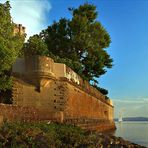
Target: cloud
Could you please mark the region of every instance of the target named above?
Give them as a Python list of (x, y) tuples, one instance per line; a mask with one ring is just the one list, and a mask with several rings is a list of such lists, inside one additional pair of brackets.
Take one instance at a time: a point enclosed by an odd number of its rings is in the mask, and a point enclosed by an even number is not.
[[(31, 35), (39, 33), (39, 32), (47, 27), (47, 20), (48, 22), (47, 16), (51, 9), (51, 5), (49, 1), (50, 0), (10, 0), (11, 7), (11, 14), (13, 21), (14, 22), (18, 24), (22, 24), (26, 29), (27, 37), (31, 36)], [(0, 2), (4, 3), (7, 0), (0, 0)]]
[(115, 112), (115, 118), (118, 118), (121, 111), (122, 109), (123, 111), (123, 117), (139, 117), (137, 116), (144, 117), (148, 117), (148, 98), (131, 98), (127, 99), (113, 99), (115, 110), (114, 108)]

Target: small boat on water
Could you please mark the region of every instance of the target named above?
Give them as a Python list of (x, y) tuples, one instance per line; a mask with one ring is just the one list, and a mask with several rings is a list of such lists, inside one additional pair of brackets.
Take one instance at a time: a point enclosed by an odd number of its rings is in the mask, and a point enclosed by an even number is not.
[(124, 109), (122, 109), (119, 114), (118, 122), (120, 123), (123, 122), (123, 117), (122, 116)]
[(118, 121), (120, 124), (123, 120), (121, 115), (118, 120)]

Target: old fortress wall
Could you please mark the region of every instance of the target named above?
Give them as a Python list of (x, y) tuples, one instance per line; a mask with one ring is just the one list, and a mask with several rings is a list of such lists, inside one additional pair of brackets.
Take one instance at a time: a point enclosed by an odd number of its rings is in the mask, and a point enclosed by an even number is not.
[(10, 121), (22, 120), (25, 121), (55, 121), (70, 124), (74, 124), (86, 129), (104, 131), (102, 130), (114, 129), (115, 127), (113, 119), (113, 114), (114, 108), (112, 103), (110, 99), (106, 100), (104, 95), (103, 95), (97, 90), (93, 87), (87, 82), (82, 80), (83, 79), (72, 70), (64, 64), (59, 63), (55, 63), (51, 58), (43, 56), (34, 56), (32, 57), (27, 57), (23, 59), (17, 59), (17, 60), (12, 69), (14, 78), (13, 83), (13, 90), (12, 94), (13, 98), (13, 105), (8, 105), (0, 104), (0, 121), (4, 120), (5, 118)]

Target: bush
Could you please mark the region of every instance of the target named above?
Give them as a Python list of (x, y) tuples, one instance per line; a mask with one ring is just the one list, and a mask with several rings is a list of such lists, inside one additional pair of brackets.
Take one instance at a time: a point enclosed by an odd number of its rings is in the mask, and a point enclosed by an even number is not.
[(59, 124), (53, 123), (49, 124), (43, 123), (25, 123), (21, 122), (13, 123), (7, 123), (6, 121), (0, 129), (0, 147), (15, 148), (24, 148), (28, 147), (41, 148), (41, 147), (46, 148), (63, 148), (84, 147), (94, 147), (94, 140), (95, 140), (94, 136), (86, 134), (86, 132), (78, 127), (77, 127), (70, 125)]

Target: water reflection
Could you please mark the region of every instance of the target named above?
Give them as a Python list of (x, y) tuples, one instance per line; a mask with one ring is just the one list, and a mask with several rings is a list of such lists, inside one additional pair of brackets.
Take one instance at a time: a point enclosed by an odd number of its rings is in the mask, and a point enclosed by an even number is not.
[[(123, 135), (124, 130), (123, 126), (123, 122), (118, 122), (118, 129), (117, 129), (121, 136), (122, 135)], [(116, 132), (115, 131), (115, 133), (116, 133)]]
[(132, 141), (132, 142), (143, 145), (148, 147), (148, 122), (116, 122), (116, 128), (117, 128), (114, 135), (119, 137), (123, 137), (126, 140)]

